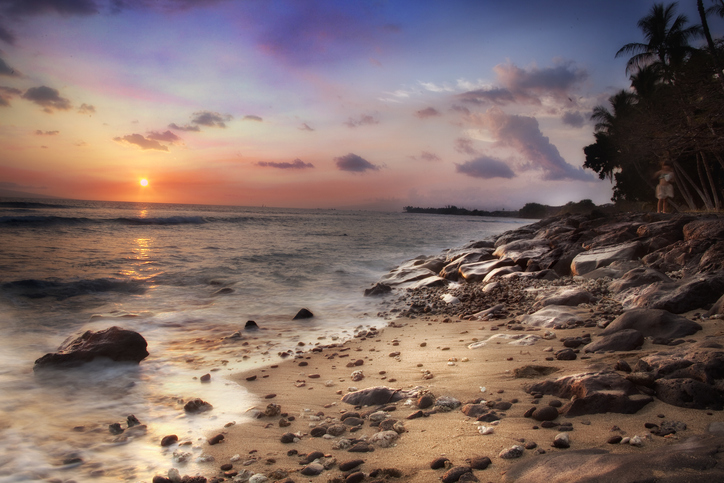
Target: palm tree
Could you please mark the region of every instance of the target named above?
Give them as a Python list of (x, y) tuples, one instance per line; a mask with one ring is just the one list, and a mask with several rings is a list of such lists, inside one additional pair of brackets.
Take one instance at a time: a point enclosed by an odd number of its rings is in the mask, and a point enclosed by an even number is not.
[(700, 35), (701, 27), (697, 25), (687, 27), (688, 19), (685, 15), (674, 16), (677, 3), (672, 3), (667, 6), (656, 4), (652, 6), (650, 14), (640, 19), (637, 25), (642, 30), (646, 43), (635, 42), (626, 44), (616, 53), (616, 58), (626, 54), (632, 55), (627, 64), (626, 73), (632, 73), (650, 65), (661, 71), (663, 78), (667, 81), (673, 80), (673, 72), (694, 49), (688, 45), (689, 40), (695, 38)]
[(597, 121), (594, 128), (596, 132), (600, 132), (608, 134), (614, 134), (615, 129), (617, 122), (624, 118), (630, 112), (631, 108), (635, 103), (635, 95), (629, 91), (621, 90), (609, 98), (609, 102), (611, 105), (611, 110), (602, 105), (595, 106), (591, 115), (591, 120)]

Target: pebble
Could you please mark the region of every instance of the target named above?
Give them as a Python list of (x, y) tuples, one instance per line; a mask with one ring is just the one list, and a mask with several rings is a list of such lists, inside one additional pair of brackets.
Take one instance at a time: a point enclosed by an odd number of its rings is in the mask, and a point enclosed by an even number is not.
[(345, 478), (344, 482), (347, 483), (359, 483), (363, 481), (366, 477), (366, 475), (362, 472), (355, 472), (350, 474)]
[(558, 448), (565, 449), (570, 447), (570, 436), (566, 433), (558, 433), (555, 437), (552, 446)]
[(513, 459), (521, 457), (524, 453), (525, 450), (523, 446), (517, 445), (512, 446), (512, 447), (505, 449), (500, 452), (498, 456), (503, 459)]
[(352, 459), (354, 460), (350, 460), (340, 463), (339, 466), (340, 471), (346, 472), (351, 470), (363, 464), (364, 464), (365, 461), (361, 459)]
[(472, 469), (481, 470), (485, 470), (492, 462), (490, 458), (486, 456), (476, 457), (470, 459), (469, 464)]
[(217, 434), (208, 440), (208, 444), (211, 445), (215, 445), (219, 443), (225, 439), (223, 438), (225, 438), (223, 434)]
[(623, 437), (619, 435), (616, 435), (611, 437), (607, 440), (608, 445), (609, 444), (618, 444), (622, 442)]
[(536, 410), (531, 414), (532, 418), (538, 421), (553, 421), (558, 417), (559, 413), (555, 407), (551, 406), (545, 406), (534, 409)]
[(287, 432), (282, 435), (280, 439), (281, 443), (285, 443), (286, 444), (295, 442), (297, 438), (295, 434)]
[(429, 465), (431, 469), (440, 469), (445, 467), (447, 462), (448, 464), (450, 461), (448, 458), (444, 457), (439, 457), (432, 461)]
[(161, 443), (160, 443), (162, 447), (166, 447), (171, 445), (177, 442), (179, 438), (178, 437), (178, 436), (174, 434), (175, 435), (168, 435), (162, 438)]
[(441, 481), (444, 483), (453, 483), (458, 482), (463, 474), (471, 472), (471, 468), (467, 466), (456, 466), (451, 468), (442, 476)]
[(211, 375), (209, 373), (202, 375), (200, 378), (200, 382), (204, 383), (209, 382), (210, 382), (211, 379)]

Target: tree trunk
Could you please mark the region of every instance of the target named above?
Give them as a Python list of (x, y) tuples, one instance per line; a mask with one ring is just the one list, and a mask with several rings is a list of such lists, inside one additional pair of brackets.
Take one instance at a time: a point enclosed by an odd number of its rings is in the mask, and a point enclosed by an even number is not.
[(673, 163), (676, 175), (676, 179), (680, 181), (676, 182), (680, 189), (680, 191), (691, 211), (695, 211), (697, 208), (693, 200), (693, 198), (686, 185), (684, 182), (684, 177), (689, 178), (685, 174), (680, 166), (676, 160)]
[(703, 151), (699, 154), (701, 154), (702, 163), (704, 167), (709, 183), (712, 195), (714, 207), (716, 211), (720, 211), (721, 206), (717, 191), (717, 187), (707, 160)]
[(697, 0), (697, 7), (701, 22), (702, 27), (716, 70), (718, 80), (724, 89), (724, 78), (722, 78), (723, 71), (722, 66), (717, 53), (716, 47), (712, 38), (711, 35), (706, 17), (706, 13), (703, 4), (703, 0)]

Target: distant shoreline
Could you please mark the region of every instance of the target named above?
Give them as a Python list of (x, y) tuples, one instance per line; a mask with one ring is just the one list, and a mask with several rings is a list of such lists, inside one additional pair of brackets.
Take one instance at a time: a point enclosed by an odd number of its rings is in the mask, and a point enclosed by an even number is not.
[(450, 215), (473, 216), (501, 217), (514, 218), (540, 219), (565, 213), (589, 213), (594, 210), (609, 211), (612, 205), (607, 205), (597, 206), (590, 200), (585, 199), (578, 202), (570, 202), (562, 206), (556, 206), (544, 205), (536, 203), (528, 203), (522, 208), (518, 210), (500, 210), (490, 211), (474, 209), (470, 210), (451, 205), (440, 208), (426, 208), (406, 206), (402, 209), (407, 213), (420, 213)]

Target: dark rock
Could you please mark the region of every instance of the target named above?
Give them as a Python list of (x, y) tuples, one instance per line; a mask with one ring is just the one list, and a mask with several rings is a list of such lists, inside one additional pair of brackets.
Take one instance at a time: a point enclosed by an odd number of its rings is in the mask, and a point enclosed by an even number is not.
[(153, 477), (152, 482), (153, 483), (174, 483), (173, 480), (170, 479), (166, 477), (156, 475), (156, 476)]
[(195, 398), (188, 401), (184, 406), (185, 412), (190, 413), (199, 413), (211, 410), (214, 407), (209, 403), (204, 401), (199, 398)]
[(627, 311), (614, 320), (600, 334), (606, 336), (625, 329), (634, 329), (639, 331), (646, 337), (662, 337), (674, 339), (687, 336), (693, 334), (702, 328), (699, 324), (692, 321), (684, 317), (676, 315), (668, 311), (656, 309), (632, 309)]
[(311, 463), (303, 468), (300, 472), (302, 475), (309, 476), (316, 476), (320, 474), (324, 471), (324, 466), (320, 464), (316, 463)]
[(445, 472), (440, 480), (444, 483), (453, 483), (458, 482), (460, 478), (463, 474), (471, 472), (471, 468), (467, 466), (456, 466), (451, 468), (446, 472)]
[(633, 371), (632, 370), (629, 364), (624, 360), (618, 360), (614, 368), (615, 370), (629, 373)]
[(644, 343), (644, 336), (640, 331), (633, 329), (624, 329), (619, 331), (606, 335), (583, 347), (583, 352), (614, 351), (631, 351), (641, 347)]
[(220, 469), (223, 471), (228, 471), (232, 469), (233, 467), (234, 466), (230, 463), (227, 463), (222, 465), (221, 464)]
[(434, 405), (435, 401), (435, 397), (433, 395), (429, 394), (424, 394), (417, 399), (416, 404), (420, 409), (426, 409)]
[(113, 423), (109, 425), (109, 431), (111, 434), (116, 435), (120, 434), (124, 432), (124, 429), (122, 428), (120, 423)]
[(296, 320), (303, 319), (311, 318), (314, 316), (312, 312), (305, 308), (301, 308), (298, 312), (293, 318), (292, 320)]
[(472, 469), (481, 470), (485, 470), (492, 462), (490, 458), (486, 456), (476, 457), (470, 459), (469, 464)]
[(200, 378), (200, 382), (204, 383), (209, 382), (210, 382), (211, 379), (211, 375), (209, 373), (202, 375)]
[(283, 434), (280, 438), (280, 442), (285, 444), (292, 443), (293, 443), (297, 436), (292, 433), (288, 432)]
[(676, 379), (658, 379), (655, 384), (654, 389), (657, 397), (664, 402), (675, 406), (696, 409), (705, 409), (709, 408), (720, 410), (724, 407), (724, 391), (697, 380), (680, 378)]
[(563, 403), (559, 400), (552, 400), (550, 401), (549, 402), (549, 406), (551, 406), (555, 408), (559, 408), (562, 407)]
[(364, 464), (365, 461), (361, 459), (355, 459), (339, 463), (339, 467), (340, 471), (346, 472), (351, 470), (363, 464)]
[(483, 422), (491, 422), (500, 420), (501, 416), (494, 411), (492, 410), (490, 411), (481, 415), (476, 418), (476, 421)]
[(344, 425), (349, 426), (360, 426), (364, 424), (364, 419), (356, 417), (348, 417), (343, 420)]
[(350, 474), (345, 478), (344, 482), (347, 483), (359, 483), (363, 481), (366, 477), (366, 475), (362, 472), (356, 472)]
[(458, 480), (459, 483), (478, 483), (480, 480), (471, 472), (466, 473), (462, 474)]
[(717, 315), (724, 315), (724, 295), (722, 295), (706, 313), (705, 316), (710, 317)]
[(512, 407), (512, 403), (511, 402), (503, 401), (498, 401), (493, 405), (493, 409), (499, 410), (501, 411), (505, 411), (511, 408)]
[(577, 356), (574, 350), (569, 348), (565, 348), (558, 351), (554, 354), (557, 360), (574, 360), (578, 357)]
[(515, 368), (512, 375), (516, 378), (534, 378), (548, 375), (555, 372), (559, 371), (560, 369), (555, 367), (538, 365), (527, 365), (520, 368)]
[(347, 429), (345, 425), (343, 424), (336, 424), (329, 426), (327, 429), (327, 434), (329, 434), (332, 436), (336, 436), (334, 437), (340, 436), (345, 433)]
[(164, 437), (163, 437), (160, 443), (162, 447), (166, 447), (171, 445), (177, 442), (178, 440), (178, 436), (176, 435), (168, 435)]
[(223, 434), (217, 434), (208, 440), (209, 445), (215, 445), (219, 443), (225, 439), (223, 438), (225, 438)]
[(311, 463), (315, 460), (321, 458), (322, 458), (326, 455), (323, 452), (319, 451), (313, 451), (305, 456), (303, 460), (302, 459), (301, 464), (306, 465), (310, 464)]
[(141, 422), (133, 415), (129, 415), (127, 418), (127, 426), (130, 428), (136, 426), (141, 425)]
[(255, 321), (251, 320), (250, 320), (246, 322), (245, 325), (244, 329), (247, 330), (257, 330), (260, 328), (259, 327)]
[(615, 436), (611, 436), (607, 441), (608, 444), (618, 444), (622, 441), (623, 437), (619, 435), (613, 435)]
[(98, 358), (106, 358), (114, 361), (138, 363), (149, 355), (147, 351), (147, 342), (139, 333), (114, 326), (107, 329), (95, 332), (89, 330), (74, 338), (70, 337), (63, 342), (55, 353), (48, 353), (35, 361), (34, 370), (49, 367), (63, 368), (76, 367)]
[(408, 398), (413, 397), (413, 391), (394, 390), (384, 386), (378, 386), (348, 393), (342, 398), (342, 401), (353, 406), (363, 406), (382, 405)]
[(608, 288), (610, 292), (617, 294), (626, 290), (644, 285), (649, 285), (658, 282), (671, 282), (672, 280), (662, 272), (648, 267), (640, 267), (627, 272), (620, 278), (610, 283)]
[(374, 451), (374, 448), (370, 445), (364, 442), (358, 442), (348, 449), (348, 452), (370, 452)]
[(553, 421), (558, 417), (559, 413), (558, 409), (552, 406), (544, 406), (536, 409), (532, 414), (532, 418), (538, 421)]
[(364, 296), (381, 296), (389, 293), (393, 290), (389, 285), (382, 283), (377, 283), (371, 288), (364, 290)]
[(525, 449), (524, 446), (516, 445), (509, 448), (504, 449), (500, 452), (498, 456), (503, 459), (513, 459), (521, 457), (524, 453)]
[(430, 468), (433, 469), (439, 469), (444, 468), (446, 463), (450, 461), (448, 458), (444, 457), (440, 457), (433, 460), (430, 464)]
[(666, 310), (673, 313), (678, 314), (699, 308), (708, 306), (716, 301), (724, 291), (724, 274), (719, 273), (701, 274), (694, 277), (676, 282), (661, 282), (655, 283), (643, 290), (629, 302), (632, 307)]
[(326, 428), (322, 426), (316, 426), (310, 430), (310, 435), (313, 437), (318, 438), (323, 436), (328, 433), (327, 432)]
[(552, 444), (555, 448), (566, 449), (570, 447), (570, 439), (567, 433), (560, 433), (556, 435)]
[(534, 303), (533, 310), (538, 310), (549, 305), (576, 306), (585, 303), (592, 303), (598, 300), (597, 298), (584, 289), (576, 287), (577, 288), (567, 288), (551, 295), (542, 297)]
[(643, 255), (643, 246), (638, 240), (621, 244), (598, 247), (578, 254), (571, 263), (571, 273), (574, 275), (583, 275), (598, 268), (607, 266), (616, 261), (634, 260)]
[(461, 407), (461, 411), (467, 416), (472, 418), (476, 418), (480, 416), (489, 412), (490, 408), (485, 404), (466, 404)]

